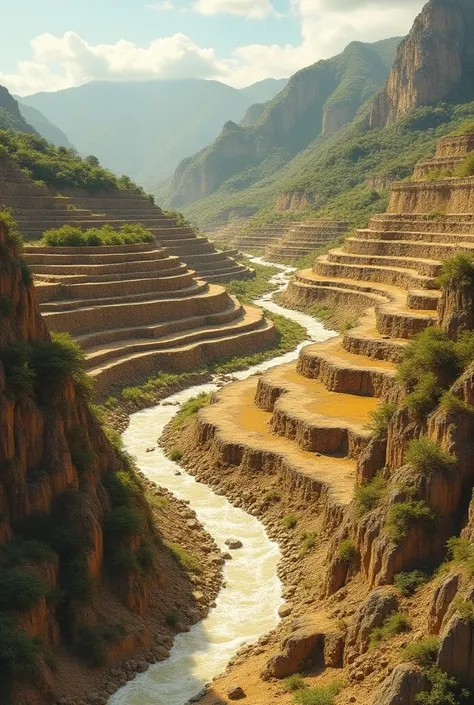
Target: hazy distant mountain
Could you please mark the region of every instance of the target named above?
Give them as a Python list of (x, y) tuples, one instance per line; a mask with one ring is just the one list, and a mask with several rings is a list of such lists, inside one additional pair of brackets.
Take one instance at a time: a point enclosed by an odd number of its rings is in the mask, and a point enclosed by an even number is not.
[(240, 121), (253, 103), (263, 103), (273, 98), (286, 84), (286, 79), (268, 79), (239, 90), (219, 82), (196, 79), (158, 80), (142, 82), (93, 82), (80, 87), (49, 93), (39, 93), (23, 98), (22, 103), (37, 109), (64, 132), (81, 153), (97, 155), (103, 165), (119, 174), (123, 173), (150, 189), (172, 174), (179, 162), (214, 140), (227, 120)]
[(57, 146), (61, 146), (69, 148), (73, 148), (72, 144), (65, 133), (55, 125), (48, 120), (40, 111), (30, 106), (23, 103), (21, 98), (17, 98), (19, 110), (21, 114), (28, 124), (32, 126), (41, 136)]

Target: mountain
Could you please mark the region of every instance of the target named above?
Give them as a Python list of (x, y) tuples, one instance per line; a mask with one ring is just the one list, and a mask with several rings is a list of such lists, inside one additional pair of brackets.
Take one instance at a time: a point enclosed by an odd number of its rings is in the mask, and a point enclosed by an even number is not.
[[(288, 161), (278, 161), (275, 152), (265, 161), (229, 178), (210, 195), (184, 207), (187, 217), (202, 226), (212, 227), (224, 224), (234, 217), (253, 217), (255, 222), (272, 221), (276, 218), (305, 219), (318, 217), (348, 221), (353, 226), (365, 226), (370, 215), (385, 210), (390, 182), (410, 176), (416, 162), (433, 155), (437, 139), (449, 133), (463, 128), (463, 123), (474, 120), (474, 64), (469, 37), (474, 33), (473, 0), (430, 0), (416, 20), (408, 36), (400, 45), (389, 76), (379, 92), (364, 105), (353, 120), (331, 136), (320, 136)], [(172, 195), (183, 197), (184, 190), (182, 185)], [(268, 111), (261, 120), (268, 119)], [(254, 129), (261, 129), (261, 121)], [(286, 90), (293, 84), (291, 79)]]
[(193, 79), (177, 80), (157, 80), (141, 82), (96, 82), (52, 93), (38, 93), (22, 99), (24, 104), (35, 108), (66, 133), (77, 149), (83, 154), (95, 154), (104, 166), (119, 174), (124, 173), (150, 190), (172, 174), (180, 160), (206, 145), (217, 136), (224, 122), (230, 119), (241, 120), (251, 103), (268, 101), (284, 87), (286, 80), (265, 80), (240, 90), (218, 82)]
[(0, 86), (0, 129), (8, 130), (10, 129), (19, 132), (26, 132), (35, 133), (35, 129), (31, 125), (27, 123), (20, 111), (18, 103), (4, 86)]
[(255, 124), (259, 109), (256, 105), (245, 117), (243, 126), (228, 121), (218, 138), (209, 146), (179, 164), (170, 185), (169, 198), (171, 205), (179, 208), (210, 195), (229, 179), (238, 177), (235, 188), (245, 187), (275, 172), (318, 137), (329, 137), (354, 118), (362, 105), (380, 89), (388, 75), (399, 39), (393, 38), (372, 44), (353, 42), (338, 56), (318, 62), (294, 75), (284, 89), (265, 108)]
[(474, 6), (471, 0), (431, 0), (417, 18), (408, 37), (400, 44), (391, 73), (386, 85), (372, 105), (370, 113), (370, 126), (375, 127), (384, 127), (392, 123), (402, 116), (410, 109), (439, 102), (448, 99), (458, 88), (465, 89), (472, 80), (472, 70), (474, 66), (474, 47), (472, 41), (472, 33), (474, 26)]
[(60, 146), (68, 148), (75, 148), (72, 144), (65, 133), (48, 120), (40, 111), (32, 107), (22, 103), (21, 99), (17, 101), (21, 114), (28, 124), (32, 126), (42, 137), (56, 146)]

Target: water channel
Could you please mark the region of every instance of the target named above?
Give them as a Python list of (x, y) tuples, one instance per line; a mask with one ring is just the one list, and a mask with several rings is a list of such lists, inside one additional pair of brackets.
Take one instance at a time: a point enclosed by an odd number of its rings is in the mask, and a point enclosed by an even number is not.
[[(170, 658), (151, 667), (120, 690), (109, 701), (110, 705), (183, 705), (192, 697), (199, 693), (205, 684), (224, 671), (228, 662), (240, 647), (247, 643), (253, 643), (276, 626), (279, 620), (278, 609), (282, 603), (282, 587), (276, 572), (280, 554), (277, 544), (269, 539), (261, 522), (256, 518), (233, 506), (224, 498), (180, 469), (182, 475), (174, 475), (179, 467), (167, 458), (159, 447), (154, 453), (146, 453), (147, 446), (154, 445), (165, 427), (177, 412), (181, 404), (200, 393), (214, 391), (218, 388), (214, 382), (190, 388), (166, 399), (174, 405), (161, 405), (135, 413), (123, 437), (126, 449), (135, 457), (140, 468), (151, 480), (168, 489), (180, 499), (188, 501), (198, 518), (222, 550), (226, 550), (225, 539), (238, 537), (243, 543), (243, 548), (233, 554), (233, 560), (225, 563), (224, 570), (225, 587), (221, 591), (207, 618), (196, 624), (188, 633), (177, 634)], [(255, 300), (255, 304), (298, 322), (307, 330), (308, 339), (296, 350), (233, 375), (235, 379), (244, 379), (256, 373), (296, 359), (302, 347), (312, 341), (322, 342), (336, 335), (310, 316), (282, 307), (271, 301), (274, 292)], [(290, 267), (265, 262), (262, 258), (255, 258), (251, 261), (278, 267), (279, 271), (271, 281), (279, 286), (278, 291), (284, 290), (293, 271)]]

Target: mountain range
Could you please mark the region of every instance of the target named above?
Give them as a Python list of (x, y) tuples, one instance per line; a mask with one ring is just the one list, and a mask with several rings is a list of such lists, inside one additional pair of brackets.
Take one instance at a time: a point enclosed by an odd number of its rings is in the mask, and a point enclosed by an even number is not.
[(286, 79), (278, 80), (268, 79), (239, 90), (219, 82), (196, 79), (156, 80), (140, 82), (92, 82), (79, 87), (53, 92), (39, 93), (20, 99), (26, 109), (35, 108), (64, 133), (81, 154), (97, 156), (103, 165), (118, 174), (126, 174), (149, 190), (171, 175), (180, 161), (206, 145), (218, 135), (223, 123), (230, 119), (240, 121), (253, 103), (264, 103), (273, 98), (286, 84)]

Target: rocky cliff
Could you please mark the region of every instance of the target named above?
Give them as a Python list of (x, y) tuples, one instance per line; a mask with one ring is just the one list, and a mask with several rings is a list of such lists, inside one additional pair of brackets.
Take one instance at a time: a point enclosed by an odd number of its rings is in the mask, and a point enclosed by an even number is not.
[(372, 105), (369, 120), (371, 127), (384, 127), (392, 123), (413, 108), (425, 105), (431, 105), (449, 99), (460, 87), (470, 83), (474, 61), (474, 52), (471, 39), (474, 28), (474, 9), (470, 0), (430, 0), (416, 20), (410, 33), (400, 45), (387, 83)]
[(0, 86), (0, 129), (12, 129), (16, 131), (35, 133), (35, 129), (31, 125), (27, 123), (20, 111), (17, 101), (12, 96), (4, 86)]
[[(174, 592), (173, 602), (194, 588), (184, 579), (156, 530), (144, 488), (129, 458), (123, 454), (114, 438), (107, 437), (89, 405), (90, 386), (78, 348), (64, 335), (51, 338), (41, 316), (28, 268), (20, 254), (21, 243), (9, 216), (4, 216), (0, 224), (0, 678), (0, 702), (39, 705), (53, 701), (75, 686), (77, 695), (87, 696), (83, 689), (92, 683), (78, 657), (97, 667), (153, 642), (160, 629), (166, 631), (163, 610), (171, 609), (169, 591)], [(170, 581), (170, 560), (176, 574)], [(152, 619), (147, 609), (153, 605)]]
[[(245, 186), (259, 175), (272, 173), (318, 137), (328, 137), (354, 118), (361, 106), (374, 95), (387, 76), (399, 38), (395, 38), (372, 44), (354, 42), (339, 56), (318, 63), (295, 74), (282, 92), (268, 104), (256, 123), (254, 114), (240, 126), (230, 123), (226, 124), (221, 134), (214, 143), (194, 156), (184, 160), (178, 167), (171, 181), (171, 204), (180, 207), (210, 195), (222, 184), (238, 174), (244, 174)], [(249, 177), (246, 172), (252, 168), (256, 174)]]

